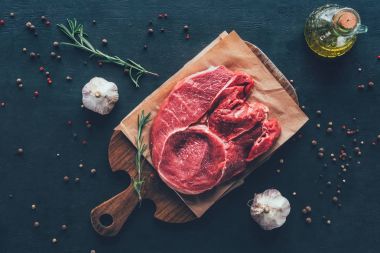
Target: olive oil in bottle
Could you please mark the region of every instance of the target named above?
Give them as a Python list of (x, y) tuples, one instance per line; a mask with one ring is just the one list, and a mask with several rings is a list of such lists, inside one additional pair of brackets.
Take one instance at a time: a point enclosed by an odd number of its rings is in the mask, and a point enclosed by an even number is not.
[(337, 5), (325, 5), (318, 8), (313, 11), (308, 18), (305, 25), (304, 34), (307, 44), (314, 52), (323, 57), (333, 58), (342, 55), (351, 49), (356, 40), (356, 35), (360, 33), (364, 33), (368, 30), (367, 26), (362, 25), (359, 14), (353, 9), (345, 7), (343, 8)]

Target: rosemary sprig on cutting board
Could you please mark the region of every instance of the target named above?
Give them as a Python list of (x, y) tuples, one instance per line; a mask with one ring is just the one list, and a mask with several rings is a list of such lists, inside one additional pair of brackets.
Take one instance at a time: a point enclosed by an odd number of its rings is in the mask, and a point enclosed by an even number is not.
[(62, 32), (71, 40), (71, 43), (65, 42), (61, 42), (61, 44), (75, 47), (86, 51), (91, 53), (90, 57), (94, 57), (103, 58), (102, 62), (109, 63), (113, 63), (121, 66), (128, 70), (130, 78), (137, 88), (139, 85), (139, 81), (140, 77), (146, 74), (158, 76), (158, 74), (149, 71), (131, 59), (123, 60), (117, 56), (112, 56), (108, 55), (97, 49), (87, 40), (87, 35), (83, 29), (83, 25), (78, 23), (76, 19), (73, 20), (67, 19), (68, 26), (61, 24), (57, 25)]
[(133, 179), (133, 186), (138, 196), (141, 205), (142, 198), (141, 193), (141, 192), (144, 181), (142, 177), (143, 160), (144, 158), (143, 156), (147, 148), (147, 145), (143, 143), (143, 139), (142, 134), (143, 130), (146, 125), (150, 120), (151, 112), (146, 115), (145, 115), (143, 110), (138, 116), (138, 120), (137, 124), (138, 126), (138, 130), (135, 142), (137, 150), (135, 158), (135, 164), (137, 172), (137, 176)]

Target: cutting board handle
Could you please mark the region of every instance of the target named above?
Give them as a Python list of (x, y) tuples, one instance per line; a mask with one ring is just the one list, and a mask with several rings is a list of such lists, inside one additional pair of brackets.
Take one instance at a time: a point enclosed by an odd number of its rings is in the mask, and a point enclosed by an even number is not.
[[(92, 209), (90, 216), (92, 225), (95, 231), (101, 235), (106, 236), (113, 236), (117, 234), (120, 230), (126, 221), (129, 216), (138, 204), (138, 197), (135, 192), (131, 183), (127, 189), (110, 199), (104, 202), (98, 206)], [(103, 224), (107, 217), (109, 221), (107, 224)]]

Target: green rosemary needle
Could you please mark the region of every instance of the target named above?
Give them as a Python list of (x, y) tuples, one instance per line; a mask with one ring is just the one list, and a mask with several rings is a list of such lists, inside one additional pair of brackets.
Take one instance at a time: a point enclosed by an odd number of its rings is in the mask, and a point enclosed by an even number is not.
[(141, 204), (142, 199), (141, 192), (144, 181), (142, 177), (143, 160), (143, 156), (147, 148), (147, 145), (143, 143), (143, 139), (142, 134), (143, 130), (146, 125), (150, 120), (151, 112), (146, 115), (145, 115), (143, 110), (138, 116), (138, 123), (137, 121), (138, 130), (135, 142), (136, 144), (136, 148), (137, 150), (135, 158), (135, 164), (137, 172), (137, 176), (133, 179), (133, 186), (138, 196), (140, 204)]
[(67, 18), (68, 27), (63, 24), (58, 24), (59, 29), (71, 40), (71, 43), (65, 42), (61, 42), (61, 44), (75, 47), (86, 51), (91, 53), (90, 57), (94, 57), (103, 58), (102, 62), (109, 63), (113, 63), (122, 66), (128, 70), (130, 78), (137, 88), (139, 85), (139, 80), (142, 75), (147, 74), (151, 75), (158, 76), (158, 74), (149, 71), (131, 59), (123, 60), (117, 56), (110, 56), (95, 48), (93, 46), (87, 39), (87, 35), (83, 29), (83, 25), (78, 23), (76, 19), (71, 20)]

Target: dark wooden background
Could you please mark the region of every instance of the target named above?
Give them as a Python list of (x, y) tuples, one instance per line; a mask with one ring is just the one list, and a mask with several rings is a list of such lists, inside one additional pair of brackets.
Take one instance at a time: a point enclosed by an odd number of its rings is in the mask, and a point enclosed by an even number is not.
[[(326, 1), (259, 0), (255, 1), (103, 1), (44, 1), (40, 0), (24, 1), (2, 0), (0, 4), (0, 18), (7, 23), (0, 27), (0, 100), (7, 104), (0, 111), (0, 252), (89, 252), (94, 249), (98, 252), (366, 252), (380, 252), (379, 186), (380, 174), (379, 147), (371, 147), (370, 143), (380, 132), (379, 87), (360, 92), (355, 88), (358, 83), (380, 82), (379, 74), (380, 62), (375, 58), (380, 53), (379, 4), (377, 0), (340, 1), (340, 4), (354, 7), (361, 14), (363, 22), (369, 26), (369, 32), (359, 37), (351, 52), (336, 60), (320, 59), (309, 51), (303, 37), (303, 26), (308, 13)], [(288, 143), (268, 162), (249, 177), (245, 184), (220, 201), (201, 219), (188, 224), (166, 224), (153, 219), (154, 205), (147, 201), (134, 212), (120, 234), (114, 238), (102, 238), (93, 231), (89, 221), (89, 212), (93, 207), (124, 189), (130, 180), (124, 173), (111, 174), (107, 159), (107, 146), (114, 126), (139, 103), (221, 32), (236, 30), (243, 38), (254, 43), (262, 49), (295, 85), (299, 98), (311, 120), (302, 130), (302, 137)], [(60, 47), (61, 62), (51, 59), (52, 41), (65, 39), (54, 26), (74, 16), (83, 24), (94, 45), (101, 47), (100, 38), (107, 38), (109, 42), (106, 51), (122, 57), (129, 57), (160, 74), (160, 78), (143, 78), (141, 89), (136, 89), (118, 67), (108, 65), (101, 68), (84, 53), (72, 48)], [(263, 231), (251, 220), (246, 202), (256, 193), (270, 187), (278, 188), (290, 201), (293, 209), (284, 227), (270, 232)], [(361, 129), (357, 139), (365, 142), (361, 147), (363, 156), (355, 159), (345, 177), (346, 181), (339, 198), (343, 206), (339, 209), (330, 201), (341, 178), (336, 176), (338, 169), (327, 159), (319, 161), (310, 143), (315, 137), (327, 151), (327, 156), (342, 144), (352, 147), (350, 138), (345, 137), (340, 130), (341, 124), (356, 125)], [(101, 117), (80, 107), (82, 87), (92, 76), (100, 76), (116, 83), (120, 91), (120, 100), (110, 116)], [(300, 210), (307, 204), (312, 206), (313, 224), (307, 225)], [(48, 88), (45, 77), (37, 70), (43, 64), (51, 73), (54, 84)], [(41, 54), (41, 58), (34, 61), (20, 51), (23, 47)], [(24, 28), (27, 21), (35, 23), (38, 34), (37, 38)], [(334, 133), (327, 137), (324, 131), (329, 120), (334, 122)], [(191, 40), (185, 41), (182, 28), (187, 23), (190, 27)], [(52, 27), (45, 27), (40, 20), (40, 15), (46, 15), (52, 22)], [(147, 36), (147, 24), (151, 19), (154, 24), (154, 36)], [(19, 77), (24, 81), (24, 89), (19, 90), (14, 81)], [(157, 20), (158, 13), (167, 13), (170, 17), (166, 20)], [(23, 157), (14, 155), (19, 146), (25, 149)], [(332, 220), (330, 227), (323, 222), (324, 215)], [(65, 174), (72, 178), (67, 185), (62, 181)], [(316, 109), (324, 111), (321, 119), (315, 116)], [(33, 98), (33, 92), (37, 88), (41, 94), (37, 99)], [(93, 126), (88, 130), (85, 126), (85, 120), (90, 120)], [(37, 230), (32, 225), (36, 219), (41, 223)], [(97, 175), (91, 176), (89, 170), (96, 167)], [(74, 77), (72, 82), (65, 82), (66, 75)], [(67, 231), (60, 231), (61, 224), (67, 224)], [(59, 240), (54, 246), (50, 241), (54, 236)], [(80, 177), (80, 184), (74, 184), (74, 177)], [(74, 123), (70, 128), (65, 124), (69, 119)], [(15, 18), (8, 17), (11, 11), (17, 13)], [(31, 210), (32, 203), (37, 203), (37, 210)], [(165, 27), (165, 33), (159, 33), (159, 27)], [(319, 122), (322, 126), (320, 131), (314, 126)], [(324, 161), (329, 164), (327, 169), (322, 169)], [(84, 138), (88, 141), (87, 145), (80, 144)], [(148, 45), (148, 50), (143, 50), (144, 43)], [(330, 179), (332, 187), (325, 186)], [(284, 165), (278, 162), (284, 157)], [(77, 167), (82, 161), (84, 168)], [(92, 26), (93, 18), (98, 22)]]

